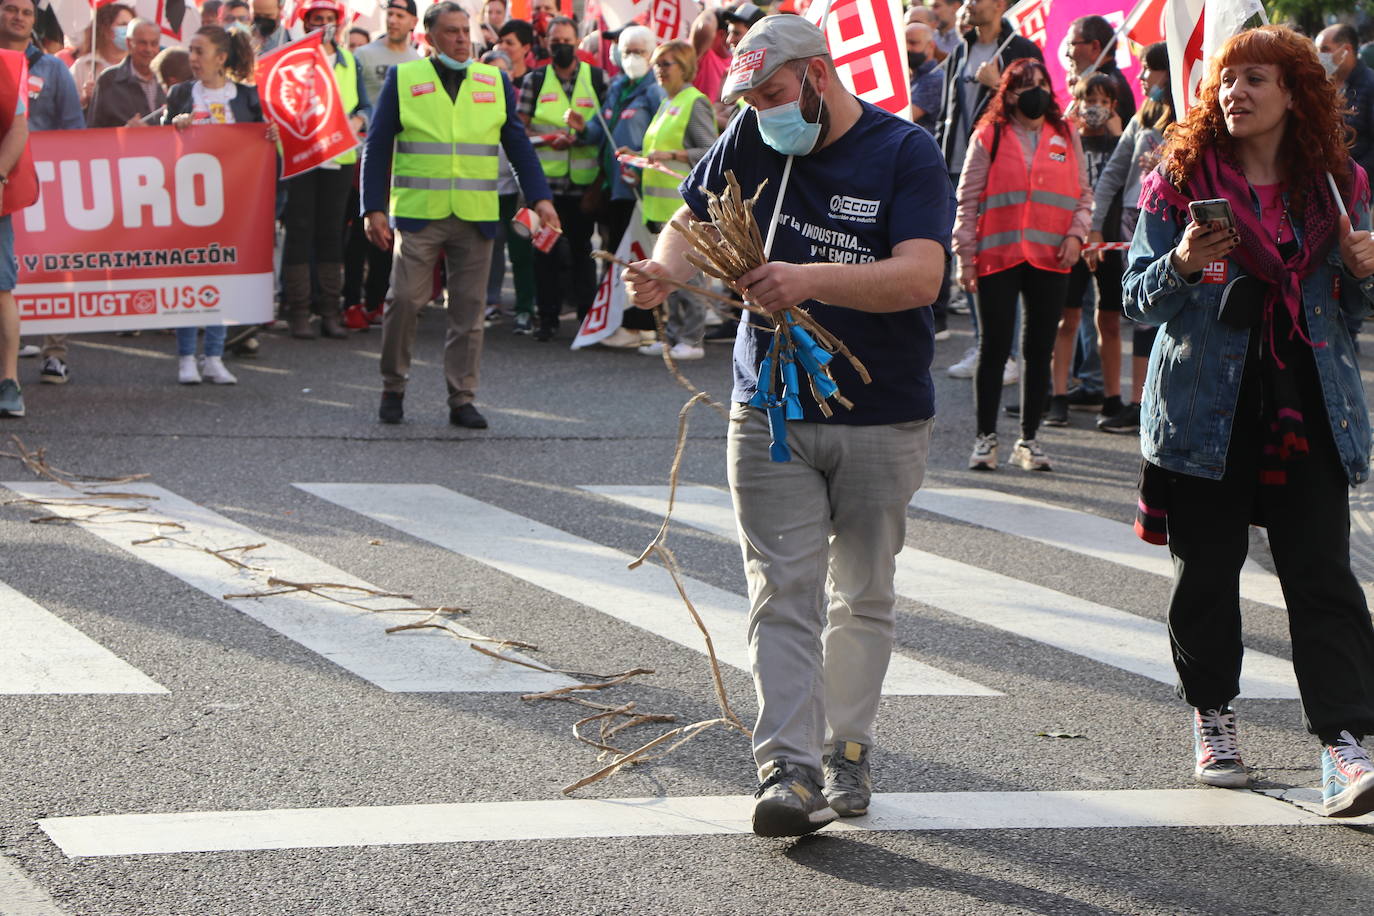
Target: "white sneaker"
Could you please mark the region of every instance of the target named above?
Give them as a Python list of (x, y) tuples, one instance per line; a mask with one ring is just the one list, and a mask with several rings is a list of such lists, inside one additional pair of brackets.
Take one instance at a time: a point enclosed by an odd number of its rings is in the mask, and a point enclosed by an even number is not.
[(969, 347), (961, 360), (947, 368), (947, 375), (952, 378), (970, 379), (974, 377), (977, 361), (977, 347)]
[(704, 358), (705, 352), (704, 348), (680, 342), (671, 347), (669, 353), (674, 360), (683, 361), (696, 360)]
[(227, 385), (237, 384), (237, 379), (224, 365), (221, 357), (215, 356), (205, 358), (202, 368), (203, 378), (216, 384)]
[(638, 346), (637, 351), (640, 355), (655, 357), (661, 356), (663, 349), (662, 343), (656, 341), (649, 344)]
[(1002, 383), (1004, 387), (1014, 385), (1020, 380), (1019, 368), (1015, 357), (1009, 357), (1004, 371)]
[(1051, 465), (1048, 457), (1035, 439), (1018, 439), (1013, 448), (1012, 461), (1027, 471), (1051, 471)]
[(611, 335), (599, 341), (601, 346), (626, 349), (639, 347), (641, 343), (639, 333), (622, 327), (615, 330)]
[(201, 383), (202, 379), (195, 355), (179, 356), (179, 367), (178, 380), (180, 384), (189, 385)]
[(973, 450), (969, 460), (969, 469), (991, 471), (997, 469), (997, 454), (998, 442), (996, 434), (981, 434), (976, 436)]
[(29, 344), (20, 347), (17, 355), (21, 358), (31, 358), (39, 356), (41, 353), (41, 346)]

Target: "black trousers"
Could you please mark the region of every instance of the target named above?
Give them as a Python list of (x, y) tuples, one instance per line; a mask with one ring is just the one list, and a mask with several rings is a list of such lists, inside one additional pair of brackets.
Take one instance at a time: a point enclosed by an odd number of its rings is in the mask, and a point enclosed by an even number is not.
[(285, 233), (282, 262), (287, 266), (310, 263), (323, 264), (340, 264), (343, 260), (345, 217), (355, 166), (351, 164), (337, 169), (317, 168), (286, 181), (287, 193), (284, 220)]
[(1350, 567), (1349, 489), (1320, 399), (1304, 398), (1305, 427), (1311, 451), (1306, 458), (1289, 466), (1286, 485), (1259, 484), (1260, 423), (1258, 419), (1259, 379), (1252, 366), (1247, 370), (1222, 480), (1211, 480), (1180, 474), (1168, 474), (1168, 536), (1176, 576), (1169, 610), (1169, 633), (1179, 681), (1178, 694), (1192, 706), (1205, 709), (1224, 706), (1238, 695), (1243, 646), (1239, 602), (1239, 574), (1248, 551), (1248, 526), (1254, 518), (1264, 522), (1288, 611), (1294, 663), (1307, 731), (1329, 740), (1345, 729), (1358, 736), (1374, 734), (1374, 631), (1364, 594)]
[(1004, 368), (1012, 349), (1018, 297), (1023, 297), (1021, 350), (1024, 362), (1020, 388), (1021, 436), (1029, 440), (1035, 437), (1044, 408), (1045, 394), (1050, 384), (1053, 349), (1070, 274), (1045, 271), (1023, 263), (1014, 267), (978, 278), (978, 290), (975, 300), (979, 328), (978, 351), (974, 396), (978, 434), (995, 434), (1001, 395)]
[(367, 240), (365, 234), (365, 219), (358, 214), (359, 206), (358, 188), (352, 188), (345, 212), (348, 220), (345, 241), (344, 275), (343, 296), (345, 305), (364, 303), (370, 310), (382, 306), (389, 286), (392, 263), (392, 251), (379, 248)]
[(534, 267), (538, 316), (540, 326), (555, 327), (565, 297), (574, 306), (580, 319), (586, 316), (596, 293), (596, 268), (591, 256), (591, 239), (594, 227), (594, 220), (581, 211), (581, 194), (570, 195), (554, 194), (553, 202), (562, 223), (562, 235), (549, 253), (534, 252)]

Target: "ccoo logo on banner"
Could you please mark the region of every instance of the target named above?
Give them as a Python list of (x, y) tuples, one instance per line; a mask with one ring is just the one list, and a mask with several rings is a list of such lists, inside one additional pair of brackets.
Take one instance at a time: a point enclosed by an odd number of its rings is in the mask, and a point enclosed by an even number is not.
[[(826, 37), (836, 69), (843, 83), (860, 98), (901, 117), (910, 118), (910, 89), (905, 46), (904, 31), (899, 26), (903, 9), (897, 0), (830, 0), (826, 27)], [(819, 23), (827, 5), (823, 0), (816, 0), (804, 13), (812, 23)]]
[(288, 178), (310, 170), (358, 146), (358, 139), (349, 125), (331, 65), (323, 50), (321, 32), (313, 32), (308, 36), (260, 58), (256, 72), (264, 112), (279, 129), (283, 152), (283, 178)]

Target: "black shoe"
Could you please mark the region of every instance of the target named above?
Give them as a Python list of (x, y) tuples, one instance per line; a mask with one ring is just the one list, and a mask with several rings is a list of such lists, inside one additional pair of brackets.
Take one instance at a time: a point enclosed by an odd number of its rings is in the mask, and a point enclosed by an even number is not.
[(404, 418), (403, 402), (404, 394), (399, 392), (383, 392), (378, 415), (381, 422), (385, 424), (400, 424)]
[(1067, 403), (1070, 408), (1079, 410), (1100, 409), (1105, 399), (1101, 392), (1087, 392), (1081, 386), (1067, 393)]
[(1136, 433), (1139, 429), (1140, 404), (1133, 403), (1123, 407), (1117, 415), (1109, 418), (1100, 416), (1097, 423), (1097, 428), (1101, 431), (1109, 433), (1123, 434)]
[(533, 320), (531, 315), (523, 313), (515, 314), (513, 324), (512, 333), (516, 335), (531, 335), (533, 328)]
[(450, 410), (449, 421), (451, 425), (472, 429), (485, 429), (489, 427), (487, 421), (471, 402)]
[(732, 320), (707, 330), (704, 336), (704, 340), (708, 342), (728, 342), (733, 343), (737, 336), (737, 328), (738, 322)]
[(319, 332), (321, 337), (328, 339), (346, 339), (349, 335), (349, 333), (336, 317), (330, 317), (326, 316), (321, 318)]
[(763, 837), (788, 837), (803, 836), (819, 829), (834, 820), (836, 816), (820, 786), (813, 778), (801, 770), (788, 764), (785, 759), (771, 762), (765, 779), (755, 793), (756, 801), (752, 821), (754, 833)]
[(1043, 425), (1050, 427), (1064, 427), (1068, 425), (1068, 400), (1066, 395), (1057, 395), (1052, 397), (1051, 402), (1042, 421)]
[(539, 342), (548, 342), (553, 340), (557, 332), (557, 324), (550, 325), (546, 324), (541, 324), (535, 331), (533, 335), (534, 339)]

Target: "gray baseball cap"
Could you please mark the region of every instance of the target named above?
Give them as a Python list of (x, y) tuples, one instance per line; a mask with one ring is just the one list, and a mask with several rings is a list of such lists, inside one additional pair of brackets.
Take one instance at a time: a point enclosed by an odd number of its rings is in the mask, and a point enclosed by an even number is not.
[(779, 14), (764, 17), (751, 27), (737, 47), (729, 70), (722, 84), (721, 99), (725, 104), (735, 104), (741, 95), (761, 85), (773, 76), (782, 65), (790, 61), (830, 55), (824, 33), (801, 15)]

